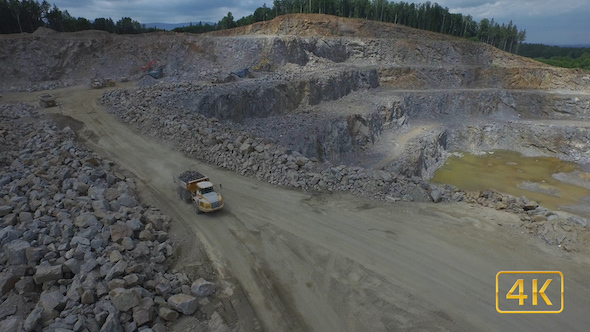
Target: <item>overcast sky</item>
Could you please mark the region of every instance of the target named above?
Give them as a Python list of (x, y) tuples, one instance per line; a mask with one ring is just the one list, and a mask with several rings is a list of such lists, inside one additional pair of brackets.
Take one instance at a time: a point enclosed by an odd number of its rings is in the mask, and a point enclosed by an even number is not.
[[(590, 0), (440, 0), (435, 2), (455, 13), (470, 14), (478, 21), (482, 18), (492, 18), (501, 23), (507, 23), (511, 20), (521, 29), (527, 29), (527, 42), (563, 45), (582, 44), (590, 44)], [(268, 7), (272, 7), (272, 0), (247, 0), (243, 1), (233, 0), (54, 0), (49, 3), (55, 3), (62, 11), (67, 10), (74, 17), (84, 17), (91, 20), (98, 17), (110, 17), (116, 21), (125, 15), (143, 23), (159, 22), (164, 23), (174, 23), (208, 21), (217, 22), (230, 11), (236, 20), (251, 13), (266, 2)], [(409, 1), (405, 2), (422, 3), (426, 1)]]

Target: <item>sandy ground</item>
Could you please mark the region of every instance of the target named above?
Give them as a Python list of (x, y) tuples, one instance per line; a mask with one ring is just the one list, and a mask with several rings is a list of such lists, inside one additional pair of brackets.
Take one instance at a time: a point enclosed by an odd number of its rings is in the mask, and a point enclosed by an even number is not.
[[(173, 235), (184, 244), (177, 266), (188, 265), (203, 246), (211, 258), (243, 330), (263, 329), (269, 331), (302, 330), (329, 331), (434, 330), (447, 331), (584, 331), (590, 326), (590, 285), (590, 260), (587, 253), (569, 253), (548, 246), (535, 238), (515, 231), (516, 215), (462, 203), (446, 204), (390, 204), (363, 200), (344, 194), (314, 194), (276, 187), (195, 161), (160, 143), (137, 134), (97, 104), (102, 90), (91, 90), (84, 86), (52, 91), (63, 105), (62, 112), (85, 125), (78, 133), (89, 147), (127, 169), (137, 180), (142, 198), (154, 204), (173, 218)], [(495, 275), (500, 270), (559, 270), (565, 274), (565, 311), (557, 315), (500, 315), (495, 308)], [(183, 204), (177, 197), (171, 176), (190, 168), (198, 170), (210, 176), (214, 183), (221, 183), (226, 208), (218, 213), (196, 215), (191, 206)], [(1, 101), (18, 100), (34, 103), (39, 93), (6, 93)], [(60, 113), (58, 107), (46, 111)]]

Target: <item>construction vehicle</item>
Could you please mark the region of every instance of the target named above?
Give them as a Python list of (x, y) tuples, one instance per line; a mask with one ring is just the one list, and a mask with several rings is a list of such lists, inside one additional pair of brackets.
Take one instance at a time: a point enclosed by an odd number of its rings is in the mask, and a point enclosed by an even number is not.
[(163, 66), (159, 66), (159, 67), (155, 69), (148, 72), (148, 76), (149, 75), (154, 78), (157, 79), (161, 78), (163, 75)]
[(177, 192), (181, 199), (188, 203), (192, 203), (197, 214), (215, 211), (221, 209), (224, 205), (223, 200), (220, 194), (216, 192), (208, 177), (196, 171), (186, 171), (177, 177), (173, 176), (174, 182), (178, 185)]
[(91, 78), (91, 84), (92, 88), (97, 89), (102, 88), (104, 86), (102, 81), (101, 80), (97, 78), (93, 78), (92, 80)]
[(141, 70), (145, 72), (145, 71), (149, 71), (158, 64), (158, 62), (157, 60), (153, 60), (146, 64), (146, 65), (141, 67)]
[(97, 77), (91, 79), (91, 84), (92, 88), (99, 89), (105, 87), (112, 87), (116, 85), (116, 83), (114, 80), (110, 79), (104, 79)]
[(44, 94), (39, 96), (39, 103), (41, 107), (45, 108), (57, 106), (57, 104), (53, 95), (49, 94)]
[(146, 64), (147, 65), (141, 67), (141, 70), (145, 72), (150, 76), (156, 79), (160, 79), (163, 75), (163, 71), (164, 67), (162, 65), (161, 66), (157, 60), (153, 60)]

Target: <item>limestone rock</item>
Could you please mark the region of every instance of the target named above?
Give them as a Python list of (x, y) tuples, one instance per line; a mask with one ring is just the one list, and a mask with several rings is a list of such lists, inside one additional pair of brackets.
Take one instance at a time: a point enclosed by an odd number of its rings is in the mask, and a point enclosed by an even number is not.
[(64, 309), (68, 299), (61, 292), (57, 291), (46, 291), (41, 294), (38, 305), (46, 311), (50, 311), (54, 310), (59, 312)]
[(198, 297), (206, 297), (210, 296), (214, 294), (216, 289), (214, 284), (201, 278), (199, 278), (193, 282), (191, 286), (191, 290), (192, 294)]
[(117, 203), (121, 205), (122, 206), (130, 208), (136, 207), (138, 204), (137, 200), (133, 197), (126, 193), (124, 193), (117, 199)]
[(118, 318), (116, 314), (110, 313), (107, 317), (105, 321), (100, 330), (100, 332), (124, 332), (124, 330), (120, 323)]
[(165, 307), (160, 307), (158, 312), (158, 316), (163, 319), (167, 321), (174, 321), (178, 318), (179, 314), (178, 312), (172, 309)]
[(146, 308), (139, 306), (134, 308), (133, 309), (133, 319), (137, 326), (141, 326), (151, 321), (152, 318), (150, 308)]
[(122, 240), (126, 237), (130, 237), (133, 233), (133, 231), (125, 224), (115, 224), (110, 226), (110, 230), (111, 240), (114, 242), (121, 243)]
[(44, 308), (38, 307), (36, 307), (27, 317), (24, 322), (24, 326), (25, 331), (29, 332), (34, 330), (36, 326), (40, 323), (42, 315), (43, 309)]
[(33, 278), (36, 284), (41, 284), (44, 282), (61, 279), (63, 274), (63, 268), (61, 264), (60, 265), (50, 266), (37, 266), (35, 274)]
[(21, 266), (10, 266), (12, 267), (5, 268), (3, 272), (0, 272), (0, 296), (4, 295), (14, 288), (16, 283), (20, 280), (21, 277), (25, 275), (25, 269)]
[(198, 304), (197, 299), (191, 295), (183, 294), (176, 294), (168, 297), (168, 304), (174, 309), (186, 315), (191, 315), (197, 310)]
[(442, 201), (442, 192), (439, 190), (437, 189), (430, 192), (430, 196), (432, 200), (434, 203), (438, 203)]
[(18, 295), (13, 294), (6, 299), (1, 303), (0, 304), (0, 320), (1, 320), (10, 315), (12, 315), (16, 313), (18, 304)]
[(1, 207), (0, 205), (0, 217), (3, 217), (9, 214), (13, 209), (13, 207), (11, 206), (2, 205)]
[(121, 288), (117, 288), (109, 292), (109, 296), (112, 302), (117, 309), (124, 312), (138, 305), (139, 305), (141, 299), (139, 295), (133, 290)]
[(17, 316), (11, 316), (0, 322), (0, 331), (5, 332), (21, 332), (23, 329), (23, 325), (24, 323), (22, 318)]
[(28, 242), (21, 240), (14, 240), (9, 243), (5, 244), (3, 247), (4, 252), (8, 260), (8, 264), (15, 265), (19, 265), (26, 264), (26, 254), (25, 256), (26, 249), (30, 247), (30, 245)]

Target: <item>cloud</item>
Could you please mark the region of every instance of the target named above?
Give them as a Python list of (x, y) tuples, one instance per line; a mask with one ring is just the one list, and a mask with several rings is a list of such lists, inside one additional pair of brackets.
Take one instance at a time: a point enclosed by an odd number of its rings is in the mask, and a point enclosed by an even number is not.
[(158, 22), (175, 23), (179, 22), (218, 21), (230, 11), (236, 19), (252, 14), (257, 7), (263, 6), (264, 0), (257, 1), (249, 0), (245, 1), (233, 0), (218, 1), (214, 0), (57, 0), (53, 2), (62, 10), (67, 10), (74, 17), (84, 17), (91, 20), (100, 17), (110, 17), (116, 20), (122, 17), (130, 17), (140, 22)]
[(527, 42), (535, 43), (560, 44), (590, 44), (590, 35), (586, 32), (590, 30), (590, 21), (587, 14), (590, 10), (590, 1), (585, 0), (474, 0), (439, 0), (439, 4), (444, 7), (448, 7), (451, 12), (473, 16), (477, 21), (483, 18), (494, 19), (500, 23), (507, 23), (511, 20), (521, 29), (527, 29)]
[(590, 8), (590, 3), (586, 0), (563, 0), (559, 1), (551, 0), (521, 0), (515, 1), (511, 0), (483, 1), (450, 0), (440, 2), (441, 5), (446, 4), (453, 12), (469, 14), (477, 18), (508, 18), (516, 20), (522, 17), (543, 17), (552, 16), (570, 13), (574, 13), (580, 10), (586, 10), (586, 13)]
[[(590, 28), (590, 24), (586, 14), (590, 12), (590, 1), (585, 0), (429, 0), (447, 8), (452, 12), (472, 16), (477, 20), (484, 18), (492, 18), (501, 23), (508, 23), (511, 19), (521, 29), (527, 29), (527, 41), (534, 42), (572, 44), (590, 43), (590, 34), (586, 33)], [(73, 17), (84, 17), (91, 20), (100, 17), (110, 17), (116, 21), (123, 17), (129, 17), (142, 23), (160, 22), (164, 23), (207, 22), (217, 22), (231, 11), (236, 20), (253, 13), (255, 9), (267, 2), (267, 6), (272, 7), (272, 1), (265, 0), (125, 0), (49, 0), (54, 3), (63, 11), (67, 10)], [(425, 1), (408, 1), (416, 3), (424, 3)]]

